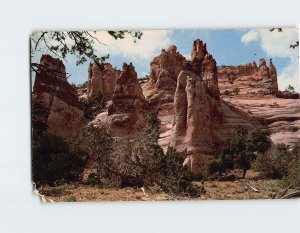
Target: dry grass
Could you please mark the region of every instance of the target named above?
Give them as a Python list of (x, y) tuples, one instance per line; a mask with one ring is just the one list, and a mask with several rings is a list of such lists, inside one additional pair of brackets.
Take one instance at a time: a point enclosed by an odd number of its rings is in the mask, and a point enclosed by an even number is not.
[[(102, 201), (154, 201), (177, 200), (231, 200), (254, 199), (270, 199), (276, 194), (280, 193), (284, 188), (281, 180), (269, 180), (247, 181), (247, 183), (241, 180), (242, 181), (218, 181), (206, 182), (202, 184), (196, 182), (196, 185), (204, 187), (205, 193), (198, 197), (190, 198), (186, 198), (179, 196), (174, 196), (158, 191), (151, 191), (147, 190), (147, 195), (144, 194), (141, 189), (127, 188), (120, 189), (112, 188), (109, 189), (92, 187), (83, 185), (73, 186), (75, 185), (67, 185), (56, 187), (45, 187), (39, 190), (45, 196), (47, 200), (57, 202), (76, 202), (95, 201), (93, 202)], [(259, 190), (256, 192), (249, 187), (249, 185)]]

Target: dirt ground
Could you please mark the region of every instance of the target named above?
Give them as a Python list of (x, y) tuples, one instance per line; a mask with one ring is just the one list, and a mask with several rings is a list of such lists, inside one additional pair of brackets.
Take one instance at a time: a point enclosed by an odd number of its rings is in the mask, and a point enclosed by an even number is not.
[(40, 193), (45, 196), (45, 199), (50, 202), (75, 202), (98, 201), (154, 201), (177, 200), (232, 200), (255, 199), (272, 199), (277, 193), (277, 196), (284, 191), (284, 186), (280, 180), (262, 180), (252, 181), (241, 180), (237, 181), (217, 181), (205, 182), (202, 184), (199, 182), (195, 182), (194, 185), (204, 188), (205, 193), (193, 198), (169, 195), (163, 192), (147, 190), (145, 195), (142, 189), (126, 188), (121, 189), (111, 188), (100, 188), (83, 185), (64, 185), (57, 187), (44, 187), (38, 190)]

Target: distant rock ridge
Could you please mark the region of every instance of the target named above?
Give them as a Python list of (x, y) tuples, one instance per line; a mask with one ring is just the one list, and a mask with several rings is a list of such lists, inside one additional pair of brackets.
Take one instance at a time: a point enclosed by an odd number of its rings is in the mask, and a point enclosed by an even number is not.
[(40, 100), (48, 112), (48, 116), (47, 120), (48, 130), (55, 131), (63, 134), (68, 137), (75, 138), (80, 136), (84, 123), (83, 110), (82, 106), (74, 90), (67, 80), (64, 63), (60, 59), (51, 57), (50, 55), (42, 55), (40, 62), (40, 70), (36, 72), (36, 75), (33, 89), (33, 93), (39, 101)]
[(255, 61), (244, 65), (234, 66), (221, 66), (217, 68), (218, 74), (218, 80), (220, 91), (222, 95), (232, 95), (238, 88), (239, 94), (273, 94), (275, 95), (278, 91), (277, 72), (275, 67), (272, 62), (271, 58), (267, 66), (265, 59), (261, 58), (259, 61), (259, 65), (257, 66)]
[(100, 67), (95, 63), (89, 65), (88, 74), (88, 79), (87, 96), (90, 100), (96, 98), (99, 93), (101, 93), (106, 101), (111, 99), (113, 94), (117, 79), (120, 74), (119, 70), (113, 68), (111, 64), (108, 63), (104, 64), (103, 70), (100, 70)]

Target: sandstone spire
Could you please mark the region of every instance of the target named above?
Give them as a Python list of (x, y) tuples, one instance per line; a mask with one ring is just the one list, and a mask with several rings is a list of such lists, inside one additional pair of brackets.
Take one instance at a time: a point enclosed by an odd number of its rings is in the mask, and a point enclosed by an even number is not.
[(63, 63), (60, 59), (51, 57), (50, 55), (42, 55), (40, 60), (41, 70), (36, 73), (33, 92), (37, 99), (41, 101), (44, 106), (47, 110), (48, 115), (47, 120), (48, 130), (55, 131), (63, 134), (68, 137), (74, 138), (80, 136), (84, 122), (83, 112), (82, 107), (72, 87), (67, 81), (65, 67)]
[(124, 63), (122, 69), (121, 75), (117, 80), (114, 92), (113, 94), (112, 103), (109, 107), (108, 112), (108, 122), (110, 130), (112, 134), (117, 136), (130, 134), (143, 120), (142, 114), (146, 110), (147, 104), (146, 100), (142, 92), (142, 90), (137, 78), (137, 74), (133, 65)]
[(116, 83), (116, 81), (120, 73), (120, 71), (113, 68), (111, 64), (108, 63), (104, 64), (103, 70), (100, 70), (99, 66), (94, 63), (89, 65), (88, 74), (88, 85), (87, 94), (89, 99), (94, 99), (100, 93), (102, 94), (105, 99), (106, 100), (110, 100), (112, 97), (113, 93)]
[(167, 50), (163, 49), (161, 50), (161, 54), (153, 59), (150, 64), (150, 76), (149, 81), (144, 88), (144, 92), (147, 97), (152, 105), (156, 105), (166, 103), (172, 103), (174, 99), (174, 95), (176, 87), (177, 78), (180, 71), (185, 67), (186, 59), (177, 51), (177, 47), (175, 45), (171, 45)]
[(272, 59), (270, 59), (269, 64), (269, 74), (271, 81), (271, 87), (272, 91), (278, 91), (277, 75), (277, 72), (275, 67), (272, 62)]

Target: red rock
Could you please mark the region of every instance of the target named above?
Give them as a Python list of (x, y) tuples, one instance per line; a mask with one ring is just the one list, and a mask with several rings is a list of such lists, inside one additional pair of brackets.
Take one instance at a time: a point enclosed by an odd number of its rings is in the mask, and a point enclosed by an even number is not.
[(61, 60), (57, 58), (53, 58), (49, 55), (42, 55), (40, 62), (42, 69), (36, 75), (33, 89), (33, 93), (42, 103), (48, 111), (48, 116), (47, 120), (48, 130), (52, 131), (56, 131), (70, 138), (75, 138), (81, 135), (84, 122), (83, 111), (82, 107), (75, 92), (72, 87), (68, 82), (66, 76), (65, 67)]
[(108, 64), (104, 64), (104, 68), (101, 71), (98, 65), (94, 63), (89, 65), (88, 78), (88, 84), (87, 95), (89, 99), (94, 99), (100, 93), (102, 94), (105, 99), (106, 100), (110, 100), (112, 97), (116, 83), (117, 79), (120, 74), (120, 71), (113, 68), (111, 64), (107, 63)]
[(112, 102), (108, 110), (108, 117), (105, 123), (109, 125), (109, 130), (113, 136), (124, 136), (132, 134), (136, 128), (144, 123), (143, 114), (147, 107), (147, 102), (142, 92), (142, 90), (137, 78), (137, 74), (134, 67), (131, 63), (128, 65), (124, 62), (122, 69), (121, 75), (117, 80), (115, 88), (113, 95)]
[(172, 45), (166, 50), (162, 49), (161, 54), (153, 59), (150, 64), (150, 75), (149, 82), (143, 86), (143, 90), (146, 97), (152, 105), (160, 105), (166, 103), (172, 103), (174, 99), (174, 95), (176, 87), (177, 78), (179, 73), (183, 68), (185, 64), (186, 60), (177, 50), (176, 46)]

